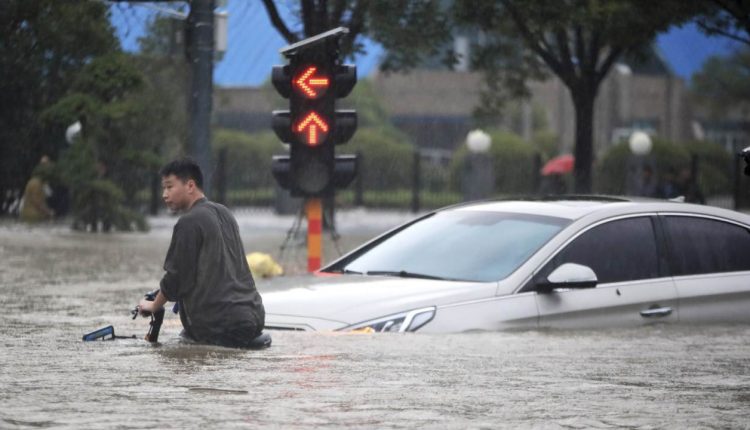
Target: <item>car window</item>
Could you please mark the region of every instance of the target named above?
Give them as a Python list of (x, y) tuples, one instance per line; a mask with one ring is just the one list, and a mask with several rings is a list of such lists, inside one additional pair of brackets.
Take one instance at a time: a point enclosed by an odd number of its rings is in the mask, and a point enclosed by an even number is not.
[(568, 219), (546, 216), (479, 211), (459, 210), (441, 212), (407, 227), (351, 260), (339, 270), (362, 273), (385, 272), (402, 273), (407, 276), (419, 274), (448, 279), (487, 282), (503, 279), (517, 269), (520, 265), (566, 225), (570, 223)]
[(745, 228), (725, 222), (711, 219), (682, 216), (665, 216), (666, 224), (671, 243), (671, 257), (673, 264), (673, 272), (675, 276), (720, 272), (741, 271), (750, 270), (750, 232)]
[(637, 217), (608, 222), (590, 229), (579, 236), (554, 257), (542, 273), (546, 276), (555, 268), (565, 263), (578, 263), (589, 267), (596, 273), (599, 284), (653, 278), (659, 277), (657, 247), (652, 220), (648, 217)]

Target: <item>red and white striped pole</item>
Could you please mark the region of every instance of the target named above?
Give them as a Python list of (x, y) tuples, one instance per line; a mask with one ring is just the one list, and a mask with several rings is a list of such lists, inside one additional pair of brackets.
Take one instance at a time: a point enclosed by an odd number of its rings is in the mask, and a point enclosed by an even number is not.
[(308, 272), (314, 272), (321, 268), (322, 252), (322, 200), (319, 198), (310, 198), (306, 200), (305, 207), (308, 225), (307, 234), (308, 260)]

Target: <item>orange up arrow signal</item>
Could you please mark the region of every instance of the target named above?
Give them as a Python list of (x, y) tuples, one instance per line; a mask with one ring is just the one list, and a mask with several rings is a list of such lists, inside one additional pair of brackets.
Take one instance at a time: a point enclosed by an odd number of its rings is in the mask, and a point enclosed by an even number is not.
[[(310, 66), (300, 75), (294, 80), (294, 84), (303, 94), (309, 98), (316, 98), (324, 93), (324, 90), (328, 88), (329, 84), (329, 79), (324, 76), (313, 76), (317, 69), (315, 66)], [(317, 89), (322, 92), (320, 94), (315, 90)]]
[(324, 139), (327, 134), (330, 126), (314, 112), (311, 112), (306, 116), (293, 128), (296, 133), (306, 133), (306, 143), (311, 146), (315, 146), (319, 144), (322, 139)]

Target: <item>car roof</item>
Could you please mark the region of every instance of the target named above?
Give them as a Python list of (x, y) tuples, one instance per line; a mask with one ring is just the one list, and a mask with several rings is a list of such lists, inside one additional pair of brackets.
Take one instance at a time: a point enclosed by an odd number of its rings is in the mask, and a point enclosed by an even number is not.
[(505, 212), (549, 216), (576, 220), (592, 214), (601, 214), (602, 216), (643, 212), (667, 212), (700, 214), (733, 219), (750, 223), (750, 217), (741, 213), (719, 208), (676, 201), (655, 199), (588, 195), (561, 195), (563, 196), (534, 197), (509, 200), (492, 200), (470, 202), (452, 206), (444, 210)]

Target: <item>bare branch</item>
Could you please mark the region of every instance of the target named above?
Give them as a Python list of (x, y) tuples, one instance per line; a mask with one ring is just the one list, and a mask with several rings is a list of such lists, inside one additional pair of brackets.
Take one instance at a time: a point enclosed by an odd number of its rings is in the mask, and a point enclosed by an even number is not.
[(346, 25), (349, 29), (349, 33), (345, 37), (343, 43), (344, 53), (349, 54), (354, 54), (354, 43), (359, 34), (363, 31), (364, 27), (367, 5), (367, 0), (359, 0), (355, 3), (349, 21)]
[[(746, 3), (742, 0), (711, 0), (714, 4), (737, 20), (737, 26), (743, 28), (745, 32), (750, 34), (750, 9)], [(717, 26), (702, 25), (699, 21), (699, 26), (703, 27), (705, 31), (711, 31), (715, 33), (746, 44), (750, 43), (750, 39), (744, 39)]]
[(557, 28), (555, 31), (556, 43), (560, 52), (560, 56), (559, 56), (563, 66), (568, 72), (577, 77), (575, 65), (572, 58), (572, 54), (570, 50), (570, 43), (566, 29), (561, 28)]
[(592, 53), (586, 52), (584, 39), (583, 28), (579, 25), (574, 26), (574, 33), (575, 41), (574, 39), (576, 54), (577, 59), (578, 57), (579, 67), (582, 72), (582, 76), (585, 73), (589, 73), (594, 69), (591, 66), (589, 55)]
[(621, 55), (624, 51), (624, 47), (617, 46), (616, 47), (612, 47), (604, 61), (602, 63), (598, 70), (595, 71), (596, 74), (594, 82), (597, 87), (606, 76), (612, 66), (615, 62)]
[(273, 0), (262, 0), (271, 21), (273, 25), (286, 41), (291, 44), (296, 42), (300, 39), (295, 34), (291, 32), (282, 19), (279, 14), (275, 4)]
[(515, 7), (508, 0), (501, 0), (503, 5), (510, 15), (517, 28), (533, 52), (540, 56), (550, 69), (567, 84), (572, 85), (572, 78), (557, 58), (555, 58), (550, 47), (546, 43), (543, 37), (539, 37), (533, 34), (522, 18)]
[(596, 72), (596, 66), (598, 65), (600, 52), (601, 48), (601, 35), (600, 31), (596, 30), (591, 32), (591, 36), (589, 41), (589, 45), (590, 65), (592, 72)]
[(697, 25), (707, 33), (712, 34), (717, 34), (742, 43), (750, 45), (750, 38), (744, 38), (733, 33), (727, 31), (720, 27), (707, 24), (706, 22), (697, 21)]

